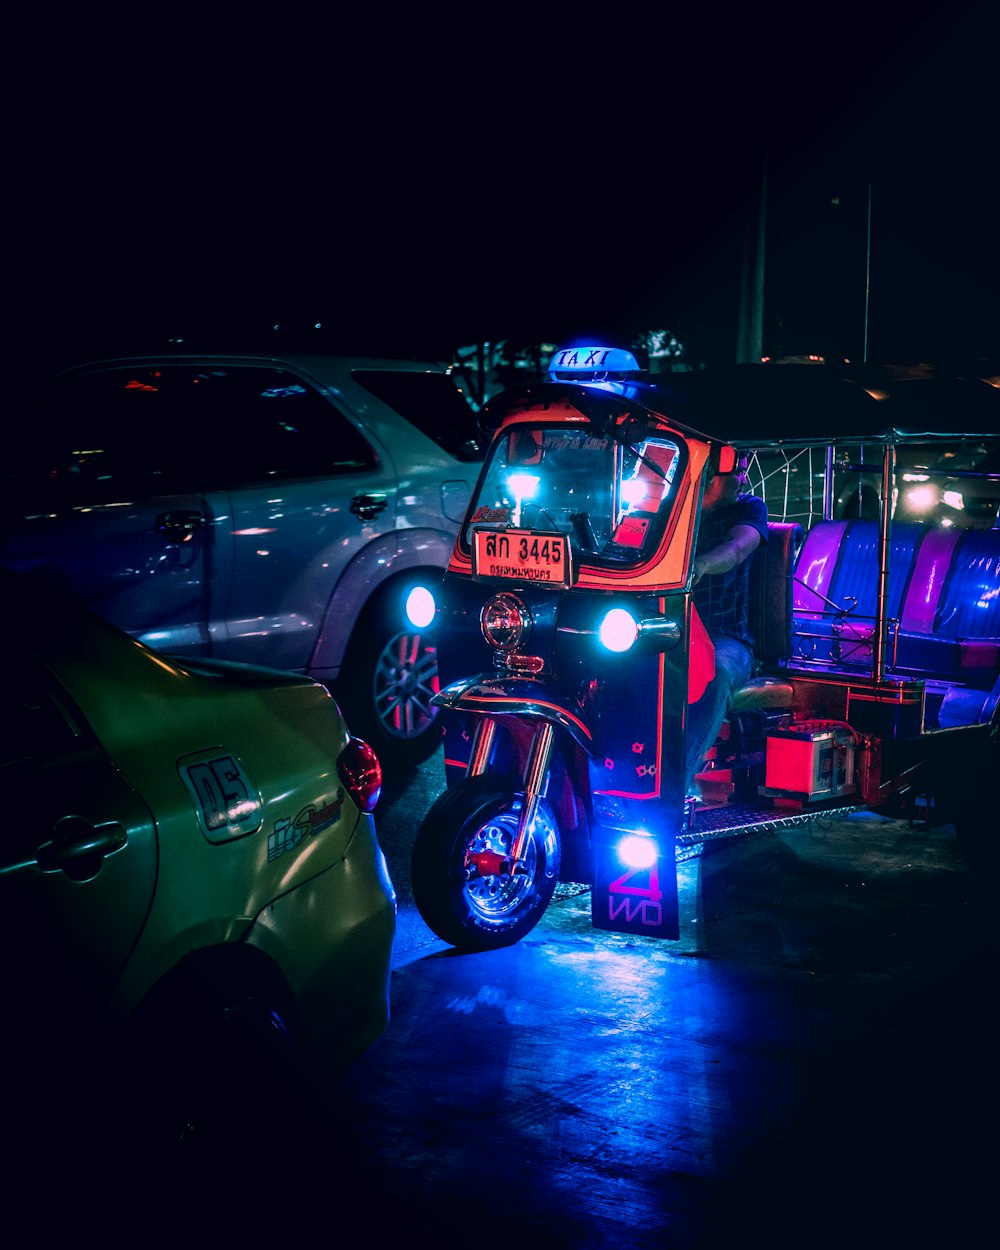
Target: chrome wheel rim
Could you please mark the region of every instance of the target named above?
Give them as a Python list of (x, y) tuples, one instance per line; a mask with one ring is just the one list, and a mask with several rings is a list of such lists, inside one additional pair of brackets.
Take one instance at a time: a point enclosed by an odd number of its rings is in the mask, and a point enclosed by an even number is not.
[(496, 923), (507, 919), (516, 912), (533, 890), (538, 866), (538, 838), (546, 839), (549, 821), (540, 810), (536, 815), (535, 826), (529, 840), (525, 857), (516, 873), (483, 874), (469, 867), (469, 860), (479, 855), (491, 854), (507, 858), (517, 832), (518, 811), (514, 810), (495, 817), (481, 825), (465, 845), (464, 870), (467, 874), (464, 892), (471, 910), (487, 923)]
[(404, 632), (391, 639), (381, 651), (374, 675), (374, 692), (376, 712), (380, 723), (387, 734), (392, 737), (411, 739), (422, 735), (436, 719), (438, 710), (429, 700), (439, 689), (436, 648), (425, 634)]

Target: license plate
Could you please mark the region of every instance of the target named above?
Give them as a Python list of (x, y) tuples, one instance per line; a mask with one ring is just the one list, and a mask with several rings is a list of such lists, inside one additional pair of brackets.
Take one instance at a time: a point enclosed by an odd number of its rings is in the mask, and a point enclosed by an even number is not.
[(491, 529), (473, 529), (473, 573), (478, 576), (526, 581), (563, 588), (569, 587), (572, 583), (569, 542), (566, 534), (513, 529), (499, 531)]

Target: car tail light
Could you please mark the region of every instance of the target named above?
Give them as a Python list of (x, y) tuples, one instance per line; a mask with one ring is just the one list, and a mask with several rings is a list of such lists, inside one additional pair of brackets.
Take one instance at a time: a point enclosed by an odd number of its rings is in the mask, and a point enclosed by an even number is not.
[(382, 782), (382, 771), (380, 763), (372, 747), (362, 739), (352, 736), (337, 760), (337, 770), (341, 781), (362, 812), (369, 813), (373, 811), (380, 797)]

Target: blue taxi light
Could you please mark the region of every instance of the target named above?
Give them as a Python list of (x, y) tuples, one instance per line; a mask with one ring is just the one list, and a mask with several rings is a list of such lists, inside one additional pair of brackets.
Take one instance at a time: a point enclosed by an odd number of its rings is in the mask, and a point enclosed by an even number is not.
[(417, 586), (410, 591), (405, 602), (405, 614), (408, 622), (416, 629), (425, 629), (430, 625), (434, 618), (436, 610), (436, 603), (432, 592), (424, 586)]
[(649, 834), (642, 832), (625, 835), (619, 842), (616, 849), (619, 860), (628, 868), (637, 869), (644, 869), (651, 868), (657, 861), (659, 857), (659, 851), (656, 842)]
[(598, 634), (601, 643), (608, 650), (618, 653), (627, 651), (634, 645), (639, 635), (639, 626), (634, 616), (625, 608), (613, 608), (607, 612), (599, 627)]
[(570, 381), (599, 383), (627, 381), (639, 373), (639, 366), (634, 354), (625, 349), (602, 346), (578, 346), (558, 349), (550, 359), (548, 370), (550, 379), (554, 381)]

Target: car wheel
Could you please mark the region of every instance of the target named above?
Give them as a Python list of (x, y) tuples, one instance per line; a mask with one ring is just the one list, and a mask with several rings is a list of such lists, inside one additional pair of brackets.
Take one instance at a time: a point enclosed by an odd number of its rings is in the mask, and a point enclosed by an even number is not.
[(428, 759), (442, 743), (437, 709), (429, 702), (439, 688), (436, 642), (431, 632), (410, 627), (399, 629), (406, 586), (383, 595), (362, 614), (347, 653), (336, 691), (350, 731), (372, 745), (386, 773), (410, 771)]
[(426, 923), (441, 939), (462, 950), (482, 952), (516, 943), (538, 923), (553, 895), (559, 876), (560, 842), (556, 823), (544, 801), (539, 804), (526, 855), (514, 872), (507, 858), (517, 831), (520, 804), (513, 794), (513, 783), (490, 775), (466, 779), (441, 794), (429, 810), (416, 835), (412, 861), (412, 887), (415, 904)]
[(252, 1125), (264, 1118), (270, 1123), (289, 1114), (299, 1102), (297, 1091), (302, 1074), (290, 994), (281, 976), (269, 965), (207, 957), (204, 961), (190, 959), (165, 978), (136, 1013), (129, 1030), (130, 1063), (127, 1098), (121, 1109), (124, 1128), (154, 1151), (186, 1162), (223, 1157), (242, 1146)]

